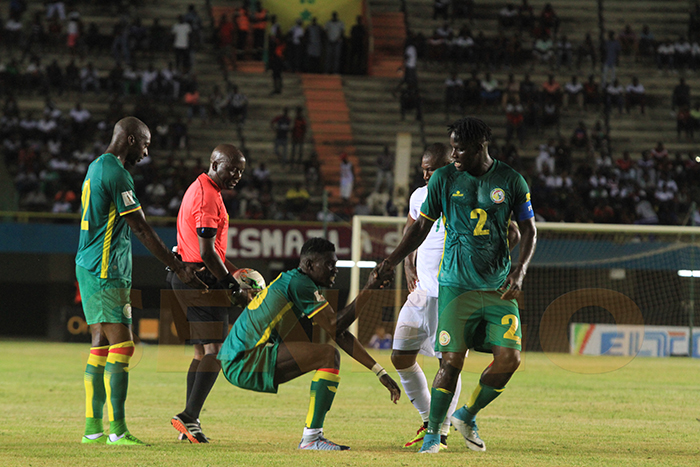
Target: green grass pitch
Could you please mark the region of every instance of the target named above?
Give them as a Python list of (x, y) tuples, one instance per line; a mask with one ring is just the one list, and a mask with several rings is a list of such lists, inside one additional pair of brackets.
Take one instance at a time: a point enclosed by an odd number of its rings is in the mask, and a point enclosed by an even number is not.
[[(137, 350), (131, 374), (127, 412), (128, 425), (134, 435), (152, 444), (148, 447), (116, 447), (81, 445), (85, 398), (82, 377), (89, 345), (18, 341), (0, 341), (0, 466), (69, 466), (128, 465), (133, 466), (192, 465), (295, 466), (472, 465), (481, 467), (530, 466), (700, 466), (700, 362), (686, 358), (636, 358), (631, 360), (557, 355), (551, 359), (540, 353), (524, 353), (523, 364), (502, 396), (479, 415), (480, 431), (488, 450), (483, 453), (468, 451), (458, 433), (451, 432), (448, 451), (427, 457), (401, 447), (420, 425), (419, 417), (404, 395), (395, 407), (374, 375), (344, 356), (341, 368), (341, 382), (333, 408), (326, 418), (325, 434), (332, 440), (352, 446), (350, 452), (301, 452), (297, 449), (308, 405), (310, 374), (282, 386), (278, 395), (259, 394), (237, 389), (220, 377), (210, 396), (201, 417), (204, 431), (213, 441), (208, 445), (192, 445), (176, 441), (176, 432), (169, 424), (170, 418), (184, 407), (185, 377), (190, 348), (145, 346)], [(465, 403), (489, 357), (484, 355), (471, 355), (464, 372), (461, 403)], [(438, 366), (433, 359), (422, 360), (430, 382)], [(376, 356), (387, 369), (391, 368), (388, 352)]]

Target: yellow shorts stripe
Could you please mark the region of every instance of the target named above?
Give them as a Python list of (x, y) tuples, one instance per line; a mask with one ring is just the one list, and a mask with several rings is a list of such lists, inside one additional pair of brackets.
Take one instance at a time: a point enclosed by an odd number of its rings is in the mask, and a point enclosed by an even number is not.
[(109, 262), (112, 239), (116, 217), (116, 205), (111, 204), (108, 217), (108, 221), (103, 244), (100, 277), (104, 279), (108, 277)]

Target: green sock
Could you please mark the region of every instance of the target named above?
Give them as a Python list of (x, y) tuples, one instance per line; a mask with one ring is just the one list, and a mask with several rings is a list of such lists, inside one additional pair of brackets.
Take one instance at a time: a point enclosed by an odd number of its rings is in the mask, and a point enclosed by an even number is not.
[(86, 399), (86, 410), (85, 435), (91, 435), (103, 432), (103, 410), (106, 400), (106, 396), (104, 378), (104, 371), (107, 358), (108, 346), (91, 348), (84, 375), (84, 380)]
[(499, 396), (503, 392), (505, 388), (495, 388), (485, 385), (480, 382), (475, 389), (470, 398), (466, 406), (469, 413), (475, 415), (482, 409)]
[(127, 395), (129, 362), (134, 349), (133, 342), (129, 341), (111, 346), (109, 352), (105, 369), (105, 383), (107, 398), (108, 413), (110, 422), (110, 433), (120, 437), (127, 430), (125, 419), (125, 403)]
[(332, 369), (318, 369), (313, 378), (310, 389), (310, 405), (305, 424), (306, 428), (322, 428), (326, 414), (330, 409), (336, 393), (340, 379), (338, 375), (338, 370)]
[(84, 435), (86, 436), (101, 433), (103, 433), (103, 418), (86, 418), (85, 423), (85, 428)]
[(124, 418), (113, 421), (110, 421), (110, 434), (115, 434), (116, 436), (120, 436), (124, 434), (124, 433), (128, 431), (125, 419)]
[(432, 387), (431, 392), (431, 396), (429, 420), (427, 431), (428, 434), (439, 434), (441, 428), (454, 395), (454, 393), (445, 389)]

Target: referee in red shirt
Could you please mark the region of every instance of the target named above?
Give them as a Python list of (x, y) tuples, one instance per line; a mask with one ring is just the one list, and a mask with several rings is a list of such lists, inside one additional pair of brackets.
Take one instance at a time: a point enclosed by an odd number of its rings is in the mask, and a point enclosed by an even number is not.
[[(220, 144), (211, 153), (209, 171), (201, 174), (188, 188), (183, 198), (177, 219), (177, 246), (183, 262), (199, 268), (198, 276), (211, 289), (225, 289), (231, 294), (232, 302), (236, 301), (240, 287), (231, 274), (238, 268), (226, 259), (229, 218), (221, 194), (221, 190), (234, 188), (239, 181), (245, 169), (246, 159), (239, 149), (229, 144)], [(171, 285), (182, 309), (186, 310), (187, 326), (178, 325), (178, 333), (189, 344), (194, 344), (194, 356), (187, 375), (187, 398), (185, 410), (171, 419), (172, 425), (193, 443), (207, 443), (208, 439), (202, 432), (198, 417), (203, 405), (218, 376), (221, 366), (217, 358), (219, 350), (228, 333), (228, 306), (203, 306), (202, 301), (214, 302), (214, 296), (206, 297), (197, 292), (199, 299), (193, 295), (189, 287), (173, 274), (171, 278)]]

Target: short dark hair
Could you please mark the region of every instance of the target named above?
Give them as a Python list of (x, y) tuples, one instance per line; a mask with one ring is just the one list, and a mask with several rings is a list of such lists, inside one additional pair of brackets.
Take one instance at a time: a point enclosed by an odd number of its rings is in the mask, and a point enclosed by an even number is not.
[(433, 160), (440, 162), (444, 162), (444, 166), (449, 163), (450, 159), (451, 148), (446, 145), (442, 143), (433, 143), (425, 149), (423, 157), (429, 157)]
[(300, 255), (301, 259), (306, 256), (317, 254), (322, 254), (328, 252), (335, 252), (335, 245), (331, 242), (323, 238), (319, 237), (315, 237), (310, 239), (306, 241), (302, 247)]
[(491, 141), (492, 134), (491, 129), (483, 120), (473, 117), (465, 117), (457, 120), (448, 126), (448, 134), (454, 133), (455, 142), (462, 143), (473, 141), (478, 143)]

